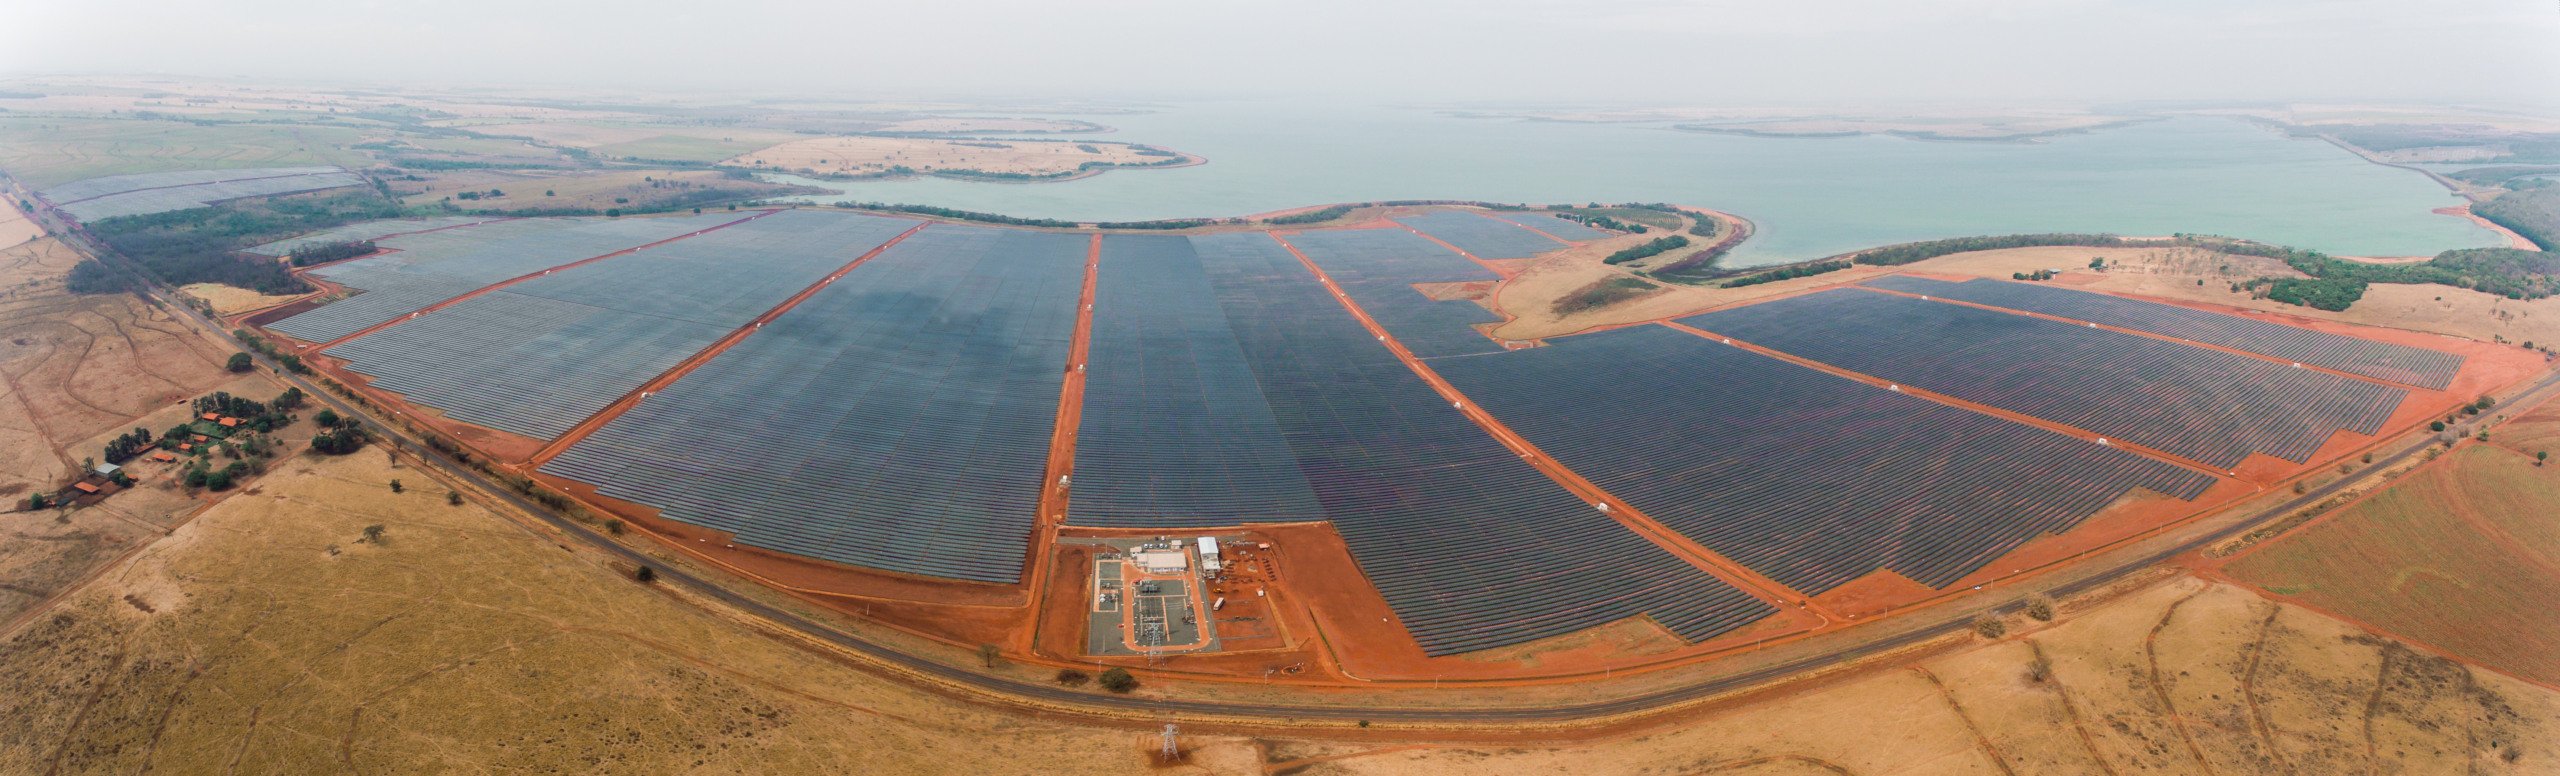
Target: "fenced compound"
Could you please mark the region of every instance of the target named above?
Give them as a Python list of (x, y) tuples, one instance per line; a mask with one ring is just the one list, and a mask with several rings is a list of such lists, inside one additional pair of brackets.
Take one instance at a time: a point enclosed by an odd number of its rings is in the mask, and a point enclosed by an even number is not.
[(544, 466), (541, 471), (594, 484), (602, 494), (659, 508), (666, 517), (733, 533), (739, 543), (837, 562), (932, 577), (1000, 583), (1018, 582), (1033, 526), (1080, 292), (1087, 236), (937, 225), (898, 243), (660, 392), (640, 402)]
[(325, 353), (347, 359), (349, 369), (376, 377), (374, 385), (444, 411), (450, 418), (539, 439), (555, 438), (625, 395), (916, 223), (908, 220), (821, 211), (792, 211), (519, 283), (332, 348)]
[(1504, 348), (1475, 329), (1475, 324), (1501, 321), (1500, 317), (1475, 302), (1460, 300), (1435, 301), (1414, 288), (1414, 284), (1499, 280), (1496, 274), (1427, 239), (1400, 229), (1383, 228), (1305, 232), (1288, 235), (1287, 240), (1317, 264), (1376, 321), (1414, 354), (1424, 358), (1497, 352)]
[(1191, 238), (1282, 433), (1326, 512), (1365, 572), (1427, 654), (1446, 655), (1526, 642), (1645, 614), (1692, 642), (1709, 638), (1771, 614), (1773, 608), (1641, 538), (1550, 480), (1447, 403), (1342, 309), (1297, 260), (1262, 234), (1223, 234)]
[(1439, 210), (1420, 215), (1394, 218), (1395, 222), (1451, 244), (1479, 258), (1498, 259), (1528, 258), (1568, 247), (1564, 243), (1511, 221), (1486, 217), (1466, 212)]
[(2244, 356), (2114, 331), (1870, 291), (1838, 289), (1682, 318), (1686, 324), (1807, 359), (2071, 426), (2222, 468), (2234, 467), (2254, 451), (2303, 464), (2338, 429), (2374, 434), (2407, 395), (2404, 390)]
[(2448, 386), (2464, 364), (2462, 355), (2357, 338), (2172, 305), (2038, 284), (1981, 279), (1957, 282), (1895, 274), (1868, 281), (1863, 285), (2067, 318), (2178, 338), (2438, 391)]
[(1069, 511), (1071, 524), (1118, 527), (1166, 527), (1316, 521), (1325, 517), (1286, 443), (1190, 240), (1170, 235), (1113, 235), (1104, 239)]
[(1435, 361), (1437, 371), (1547, 454), (1672, 529), (1801, 592), (1819, 594), (1883, 567), (1933, 588), (1950, 584), (2035, 537), (2067, 530), (2136, 487), (2191, 500), (2215, 482), (2209, 476), (2125, 451), (1861, 383), (1664, 327), (1646, 326), (1556, 340), (1548, 346), (1491, 357)]
[(329, 342), (505, 280), (738, 220), (739, 213), (682, 217), (621, 219), (527, 219), (493, 223), (466, 229), (402, 236), (379, 243), (400, 252), (323, 267), (310, 274), (363, 293), (282, 320), (267, 328), (310, 342)]

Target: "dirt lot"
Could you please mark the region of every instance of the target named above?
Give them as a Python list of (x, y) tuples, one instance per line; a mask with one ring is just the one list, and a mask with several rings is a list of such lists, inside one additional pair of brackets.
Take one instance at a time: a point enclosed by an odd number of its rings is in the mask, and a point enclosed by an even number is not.
[[(404, 204), (421, 205), (447, 203), (466, 211), (509, 211), (533, 209), (584, 209), (639, 208), (706, 190), (730, 192), (741, 198), (797, 192), (795, 187), (731, 178), (720, 172), (703, 170), (588, 172), (557, 174), (533, 171), (469, 170), (421, 174), (427, 181), (394, 181), (392, 190), (402, 195)], [(459, 192), (486, 192), (495, 189), (504, 195), (473, 200), (454, 198)]]
[(826, 175), (862, 175), (886, 173), (899, 166), (925, 173), (963, 171), (984, 173), (1044, 176), (1076, 173), (1083, 163), (1147, 164), (1164, 158), (1138, 154), (1133, 145), (1092, 141), (986, 141), (856, 136), (812, 138), (785, 143), (729, 158), (722, 165)]
[(2427, 465), (2387, 490), (2311, 523), (2285, 537), (2253, 547), (2224, 566), (2225, 573), (2290, 600), (2295, 600), (2523, 677), (2560, 686), (2560, 619), (2549, 616), (2551, 602), (2560, 598), (2560, 469), (2535, 466), (2530, 457), (2500, 446), (2472, 444)]

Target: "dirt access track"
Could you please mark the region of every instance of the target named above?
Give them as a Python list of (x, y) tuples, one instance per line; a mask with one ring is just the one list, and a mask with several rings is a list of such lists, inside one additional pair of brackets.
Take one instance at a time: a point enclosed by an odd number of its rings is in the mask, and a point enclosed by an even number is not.
[[(1631, 508), (1614, 511), (1632, 530), (1781, 607), (1782, 615), (1703, 644), (1688, 645), (1643, 618), (1500, 650), (1437, 659), (1421, 655), (1329, 526), (1236, 526), (1273, 541), (1282, 574), (1270, 586), (1278, 644), (1237, 653), (1124, 663), (1156, 675), (1303, 686), (1474, 683), (1492, 687), (1704, 666), (1805, 643), (1826, 644), (1851, 627), (1921, 609), (1961, 608), (2016, 594), (2009, 589), (2085, 559), (2163, 537), (2222, 513), (2276, 497), (2294, 481), (2320, 485), (2332, 465), (2369, 452), (2480, 395), (2514, 384), (2542, 370), (2541, 358), (2520, 349), (2420, 333), (2226, 308), (2210, 308), (2351, 335), (2462, 352), (2470, 361), (2450, 389), (2415, 392), (2379, 438), (2341, 432), (2306, 465), (2258, 455), (2193, 503), (2137, 492), (2064, 535), (2041, 537), (1940, 592), (1882, 571), (1799, 605), (1806, 598), (1653, 524)], [(1084, 565), (1053, 550), (1058, 537), (1114, 534), (1062, 527), (1063, 497), (1045, 497), (1023, 584), (960, 583), (863, 569), (734, 545), (725, 534), (666, 519), (647, 507), (602, 496), (586, 485), (535, 473), (539, 465), (629, 406), (629, 397), (561, 439), (546, 443), (451, 421), (372, 387), (330, 358), (311, 359), (330, 376), (503, 466), (511, 475), (528, 477), (704, 565), (944, 648), (995, 644), (1026, 664), (1062, 667), (1114, 662), (1079, 655)], [(1503, 278), (1477, 301), (1505, 317), (1503, 289), (1556, 260), (1596, 260), (1604, 248), (1640, 237), (1626, 234), (1573, 245), (1542, 259), (1481, 262)], [(1559, 483), (1593, 500), (1623, 505), (1476, 410), (1473, 417), (1498, 438), (1542, 462)], [(1823, 290), (1880, 273), (1846, 272), (1750, 287), (1745, 303)], [(1052, 470), (1072, 461), (1072, 427), (1079, 391), (1062, 396)], [(1384, 218), (1431, 208), (1364, 208), (1327, 229), (1391, 226)], [(753, 330), (752, 324), (646, 385), (664, 386)], [(1646, 320), (1598, 326), (1648, 325), (1697, 311), (1678, 308)], [(1434, 380), (1444, 394), (1473, 408), (1454, 388)], [(1429, 367), (1409, 358), (1408, 364), (1430, 381)], [(795, 298), (757, 320), (767, 320), (789, 309)], [(1366, 316), (1352, 301), (1339, 297), (1355, 315)], [(2189, 299), (2157, 299), (2204, 308)], [(1929, 271), (1927, 261), (1903, 271)]]

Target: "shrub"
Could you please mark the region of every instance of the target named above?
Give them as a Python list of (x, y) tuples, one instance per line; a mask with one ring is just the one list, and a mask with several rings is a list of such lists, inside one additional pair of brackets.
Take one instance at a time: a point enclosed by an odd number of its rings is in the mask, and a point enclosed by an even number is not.
[(1100, 683), (1103, 688), (1114, 693), (1127, 693), (1137, 688), (1139, 684), (1138, 680), (1124, 668), (1113, 667), (1101, 674), (1099, 678)]
[(370, 543), (380, 543), (385, 531), (385, 526), (381, 524), (371, 524), (364, 527), (363, 532), (363, 541)]
[(2007, 625), (1995, 614), (1987, 612), (1976, 617), (1971, 626), (1975, 632), (1983, 637), (1995, 639), (2005, 635)]
[(464, 498), (456, 491), (448, 491), (447, 498), (448, 504), (454, 506), (459, 506), (463, 504)]
[(2042, 595), (2035, 595), (2027, 598), (2023, 604), (2023, 610), (2029, 617), (2041, 622), (2049, 622), (2055, 617), (2055, 602), (2049, 597)]
[(405, 490), (401, 481), (397, 479), (393, 479), (389, 481), (389, 488), (394, 493), (401, 493)]
[(635, 581), (645, 584), (655, 583), (658, 575), (653, 566), (641, 565), (635, 571), (633, 577)]
[(1084, 671), (1070, 668), (1058, 670), (1054, 681), (1062, 685), (1072, 687), (1079, 687), (1091, 681), (1092, 677)]

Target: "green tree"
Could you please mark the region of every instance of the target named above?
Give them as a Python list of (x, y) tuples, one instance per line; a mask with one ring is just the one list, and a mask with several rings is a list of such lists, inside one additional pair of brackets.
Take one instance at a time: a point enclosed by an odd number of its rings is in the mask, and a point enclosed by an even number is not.
[(1139, 684), (1138, 680), (1124, 668), (1114, 667), (1107, 670), (1100, 675), (1099, 682), (1103, 688), (1114, 693), (1127, 693), (1137, 688)]
[(379, 544), (385, 532), (385, 526), (381, 524), (370, 524), (362, 529), (364, 542)]
[(404, 492), (404, 487), (401, 481), (397, 479), (393, 479), (389, 481), (389, 488), (395, 494)]

